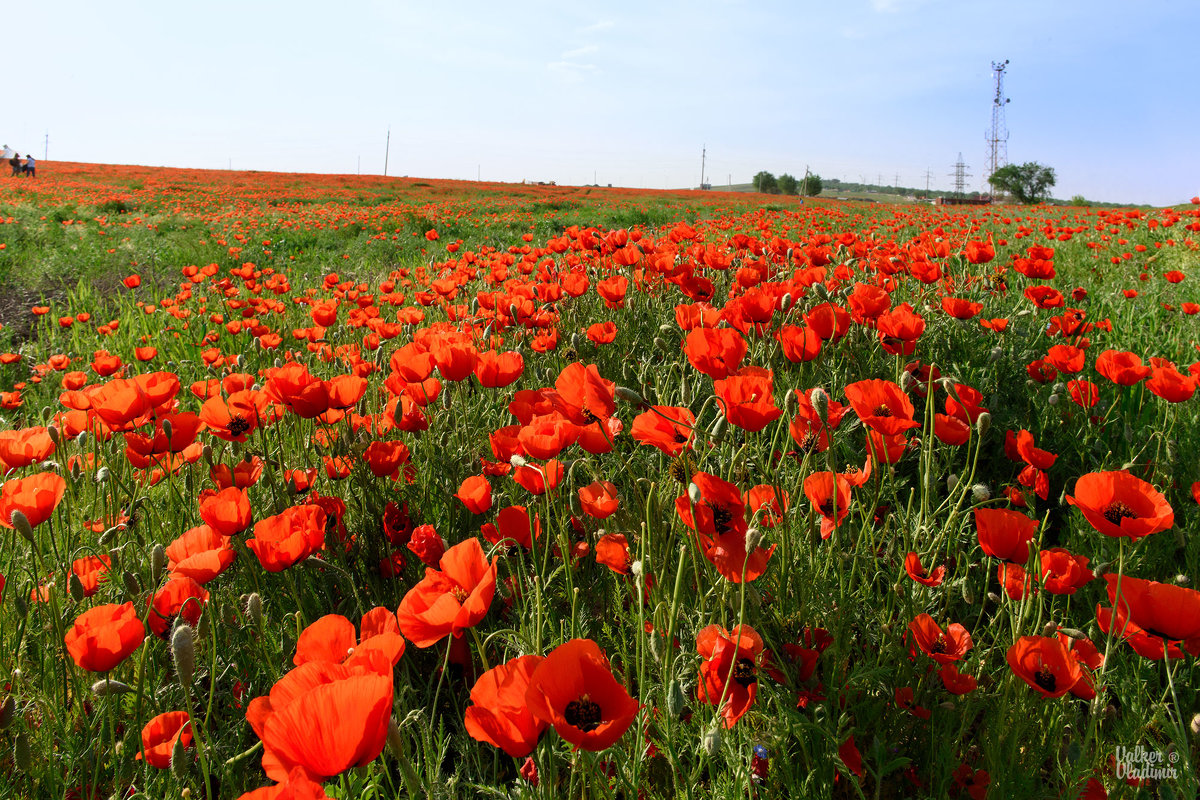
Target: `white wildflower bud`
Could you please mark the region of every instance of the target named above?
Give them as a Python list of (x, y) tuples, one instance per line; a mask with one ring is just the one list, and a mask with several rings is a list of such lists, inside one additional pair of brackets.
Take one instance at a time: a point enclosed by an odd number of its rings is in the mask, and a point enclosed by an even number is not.
[(522, 467), (528, 465), (526, 459), (518, 454), (515, 454), (510, 457), (510, 463), (512, 467), (517, 468)]
[(991, 492), (990, 487), (983, 483), (977, 483), (972, 486), (972, 498), (975, 503), (981, 503), (985, 502), (991, 498)]
[(631, 574), (636, 578), (640, 578), (643, 576), (644, 568), (644, 563), (640, 560), (631, 562), (630, 569)]
[(1184, 574), (1178, 574), (1174, 577), (1173, 581), (1176, 585), (1185, 587), (1191, 584), (1190, 577)]
[(1190, 731), (1194, 737), (1200, 739), (1200, 713), (1196, 713), (1193, 717), (1190, 723)]
[(1001, 359), (1003, 355), (1003, 348), (997, 346), (992, 348), (989, 354), (989, 363), (994, 363)]
[(693, 482), (689, 483), (687, 492), (690, 502), (694, 505), (700, 504), (703, 500), (703, 495), (698, 485)]

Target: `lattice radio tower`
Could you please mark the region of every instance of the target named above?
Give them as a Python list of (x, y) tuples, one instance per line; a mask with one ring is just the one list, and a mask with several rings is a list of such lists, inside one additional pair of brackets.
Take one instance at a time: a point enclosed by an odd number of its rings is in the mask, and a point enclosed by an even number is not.
[(992, 67), (995, 85), (995, 92), (993, 100), (990, 131), (985, 134), (989, 147), (987, 180), (999, 169), (1007, 165), (1007, 147), (1008, 133), (1005, 120), (1005, 109), (1010, 100), (1004, 95), (1004, 76), (1009, 60), (1001, 62), (992, 62)]
[(954, 166), (954, 172), (949, 175), (954, 178), (954, 192), (956, 196), (960, 198), (965, 196), (966, 182), (966, 178), (971, 177), (970, 173), (967, 172), (968, 165), (964, 163), (961, 151)]

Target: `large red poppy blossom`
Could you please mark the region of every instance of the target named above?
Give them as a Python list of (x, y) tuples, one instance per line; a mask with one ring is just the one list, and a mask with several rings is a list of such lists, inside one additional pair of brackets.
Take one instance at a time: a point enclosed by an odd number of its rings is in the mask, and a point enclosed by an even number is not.
[(592, 518), (600, 520), (605, 519), (615, 513), (619, 504), (619, 500), (616, 486), (612, 483), (607, 481), (596, 481), (589, 485), (581, 488), (577, 492), (583, 512)]
[(55, 446), (45, 426), (38, 426), (0, 432), (0, 472), (13, 471), (46, 460), (55, 451)]
[(1040, 568), (1040, 578), (1045, 589), (1052, 594), (1073, 594), (1081, 587), (1095, 578), (1094, 574), (1087, 566), (1089, 557), (1073, 554), (1062, 548), (1052, 548), (1039, 553)]
[(485, 476), (480, 475), (465, 478), (454, 496), (473, 514), (480, 514), (486, 512), (492, 505), (491, 487)]
[(697, 699), (714, 706), (725, 698), (720, 710), (725, 728), (731, 728), (753, 706), (757, 691), (757, 671), (763, 652), (763, 641), (760, 635), (748, 625), (737, 626), (730, 632), (716, 625), (708, 625), (697, 633), (697, 650), (703, 659), (700, 668), (697, 689)]
[(929, 614), (923, 612), (910, 623), (909, 629), (918, 647), (927, 655), (941, 665), (961, 660), (973, 646), (973, 641), (968, 631), (960, 623), (951, 623), (944, 632)]
[(931, 571), (927, 571), (921, 562), (919, 554), (911, 552), (906, 555), (904, 564), (906, 572), (911, 579), (927, 587), (937, 587), (943, 582), (946, 572), (945, 565), (939, 565)]
[(321, 781), (354, 767), (367, 765), (377, 757), (384, 747), (393, 701), (393, 667), (381, 653), (372, 653), (362, 662), (350, 665), (313, 661), (296, 668), (277, 681), (267, 696), (255, 698), (247, 707), (247, 720), (263, 743), (262, 766), (268, 777), (277, 781), (286, 781), (292, 769), (301, 768), (310, 780)]
[(698, 471), (692, 479), (700, 493), (700, 502), (693, 504), (690, 497), (686, 494), (676, 499), (676, 512), (685, 525), (697, 531), (701, 550), (722, 576), (734, 583), (754, 581), (763, 574), (776, 545), (766, 548), (759, 546), (751, 551), (747, 550), (746, 536), (748, 529), (745, 500), (736, 486), (714, 475)]
[(1096, 359), (1095, 366), (1097, 372), (1117, 385), (1126, 386), (1132, 386), (1149, 376), (1151, 369), (1142, 362), (1141, 358), (1134, 353), (1109, 349), (1101, 353)]
[(439, 570), (427, 568), (425, 577), (408, 591), (400, 604), (397, 615), (402, 633), (417, 647), (426, 648), (448, 636), (461, 637), (463, 631), (476, 625), (487, 613), (495, 592), (498, 558), (489, 563), (478, 539), (470, 538), (446, 550), (439, 562)]
[(908, 397), (898, 385), (889, 381), (875, 379), (860, 381), (847, 385), (843, 391), (853, 409), (865, 426), (885, 436), (896, 436), (907, 430), (921, 426), (913, 419), (914, 408)]
[(1012, 645), (1007, 652), (1006, 659), (1014, 674), (1047, 699), (1060, 697), (1068, 693), (1084, 676), (1079, 662), (1057, 637), (1025, 636)]
[(171, 756), (177, 739), (181, 742), (182, 747), (186, 748), (190, 746), (192, 739), (190, 717), (187, 711), (171, 711), (155, 716), (144, 725), (141, 732), (142, 749), (135, 755), (135, 760), (141, 760), (144, 752), (147, 764), (158, 769), (169, 769)]
[(250, 434), (270, 417), (267, 410), (271, 402), (269, 397), (263, 392), (252, 390), (243, 390), (231, 394), (227, 397), (215, 396), (205, 401), (201, 408), (200, 417), (213, 435), (226, 441), (245, 442)]
[(252, 538), (246, 540), (247, 547), (254, 553), (265, 570), (269, 572), (280, 572), (323, 548), (325, 539), (326, 512), (317, 505), (306, 504), (289, 508), (280, 514), (263, 519), (254, 526)]
[(748, 346), (742, 334), (731, 328), (697, 328), (689, 332), (683, 343), (683, 351), (689, 362), (694, 368), (718, 381), (737, 372), (748, 350)]
[(828, 539), (849, 513), (852, 489), (850, 482), (842, 475), (825, 471), (811, 474), (804, 480), (803, 487), (805, 495), (821, 516), (820, 530), (822, 538)]
[(249, 527), (252, 517), (251, 505), (245, 490), (232, 487), (215, 492), (208, 490), (199, 496), (199, 510), (201, 518), (211, 529), (224, 536), (233, 536)]
[(297, 666), (313, 661), (350, 664), (361, 662), (369, 651), (380, 651), (394, 667), (403, 654), (406, 644), (394, 613), (383, 607), (375, 607), (363, 616), (361, 641), (356, 634), (354, 624), (339, 614), (330, 614), (319, 618), (304, 629), (297, 640), (293, 664)]
[(783, 411), (775, 405), (773, 397), (773, 375), (771, 371), (756, 367), (747, 367), (722, 380), (714, 380), (714, 392), (721, 402), (721, 408), (729, 424), (750, 432), (759, 432), (782, 415)]
[(292, 363), (270, 370), (268, 379), (263, 388), (264, 393), (272, 400), (281, 404), (301, 418), (308, 419), (316, 418), (327, 411), (329, 407), (329, 396), (327, 383), (312, 375), (304, 364)]
[[(1120, 594), (1117, 631), (1144, 657), (1159, 659), (1163, 657), (1164, 646), (1169, 646), (1178, 653), (1177, 642), (1195, 656), (1200, 656), (1200, 592), (1179, 586), (1130, 577), (1120, 576)], [(1110, 603), (1116, 604), (1118, 575), (1108, 573), (1105, 578)], [(1106, 618), (1100, 626), (1107, 632), (1109, 624)]]
[(524, 655), (489, 670), (479, 677), (470, 691), (471, 705), (466, 709), (464, 722), (467, 733), (478, 741), (489, 743), (515, 758), (525, 757), (535, 749), (539, 738), (550, 723), (535, 717), (526, 702), (526, 698), (532, 675), (545, 658), (535, 655)]
[(524, 370), (524, 360), (519, 352), (508, 352), (498, 353), (493, 350), (480, 353), (476, 362), (474, 373), (481, 385), (487, 388), (500, 388), (510, 385), (519, 379)]
[(149, 600), (150, 608), (146, 620), (152, 632), (159, 637), (166, 637), (174, 620), (177, 616), (193, 627), (197, 624), (209, 597), (209, 593), (196, 581), (184, 575), (177, 575), (166, 582)]
[(633, 419), (631, 434), (634, 440), (640, 444), (653, 446), (668, 456), (677, 457), (685, 447), (690, 449), (695, 421), (693, 413), (688, 408), (667, 406), (653, 406)]
[(553, 726), (558, 734), (577, 748), (592, 751), (604, 750), (616, 742), (631, 725), (639, 710), (639, 705), (614, 677), (601, 649), (594, 641), (587, 639), (573, 639), (554, 649), (533, 671), (526, 694), (526, 703), (535, 718)]
[(611, 417), (615, 411), (615, 383), (600, 376), (597, 366), (577, 362), (564, 367), (556, 380), (552, 400), (555, 409), (576, 425), (586, 425)]
[(201, 525), (188, 530), (166, 547), (169, 574), (189, 577), (201, 584), (207, 583), (226, 569), (236, 558), (236, 552), (231, 545), (230, 538), (222, 535), (207, 525)]
[(253, 790), (243, 794), (236, 800), (328, 800), (328, 796), (320, 783), (310, 780), (302, 768), (297, 767), (291, 770), (287, 777), (283, 782)]
[(1088, 522), (1099, 532), (1112, 537), (1125, 537), (1135, 540), (1170, 528), (1174, 521), (1173, 511), (1166, 498), (1150, 484), (1124, 470), (1092, 473), (1081, 476), (1075, 484), (1074, 493), (1066, 498), (1069, 503), (1079, 508)]
[(70, 655), (77, 665), (84, 669), (95, 672), (109, 672), (135, 651), (145, 638), (145, 628), (132, 602), (121, 604), (110, 604), (94, 607), (79, 616), (65, 636), (65, 644)]
[(51, 472), (43, 472), (26, 478), (16, 479), (5, 482), (0, 490), (0, 526), (10, 529), (14, 528), (11, 519), (13, 513), (19, 511), (25, 516), (32, 528), (48, 520), (61, 500), (66, 488), (66, 481), (62, 476)]
[(1030, 553), (1030, 544), (1038, 528), (1038, 521), (1013, 510), (992, 508), (977, 508), (974, 513), (979, 542), (985, 554), (1007, 561), (1022, 564), (1028, 560)]

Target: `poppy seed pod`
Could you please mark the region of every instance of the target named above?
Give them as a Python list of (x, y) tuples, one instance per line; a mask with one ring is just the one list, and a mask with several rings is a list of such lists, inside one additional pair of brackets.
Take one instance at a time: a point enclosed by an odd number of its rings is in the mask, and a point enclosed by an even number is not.
[(127, 594), (131, 597), (137, 597), (141, 592), (141, 586), (136, 576), (131, 572), (127, 570), (122, 573), (122, 581)]
[(681, 685), (678, 679), (673, 679), (669, 684), (667, 692), (666, 703), (667, 713), (674, 718), (678, 718), (686, 707), (686, 699)]
[(716, 419), (709, 432), (710, 438), (714, 443), (719, 444), (723, 441), (728, 426), (726, 417), (723, 414)]
[(406, 759), (404, 740), (394, 716), (389, 719), (386, 738), (387, 745), (395, 758), (402, 761)]
[(62, 447), (62, 434), (57, 426), (52, 425), (47, 427), (47, 433), (56, 448)]
[(172, 657), (180, 684), (185, 688), (189, 687), (192, 683), (194, 675), (195, 659), (195, 648), (192, 628), (185, 624), (178, 624), (171, 638), (171, 649)]

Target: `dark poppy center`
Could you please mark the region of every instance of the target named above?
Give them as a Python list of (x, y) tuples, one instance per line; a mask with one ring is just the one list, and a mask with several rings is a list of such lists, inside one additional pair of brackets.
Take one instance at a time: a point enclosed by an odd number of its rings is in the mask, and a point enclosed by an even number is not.
[(1043, 665), (1033, 676), (1034, 682), (1045, 691), (1052, 693), (1056, 691), (1056, 677), (1047, 666)]
[(874, 410), (873, 415), (877, 417), (887, 418), (895, 416), (894, 414), (887, 404), (881, 404)]
[(835, 509), (834, 508), (832, 499), (825, 499), (817, 506), (822, 515), (830, 519), (834, 514)]
[(690, 477), (687, 463), (683, 458), (678, 458), (671, 461), (669, 468), (669, 473), (673, 480), (681, 484), (687, 485), (690, 481)]
[(688, 438), (680, 430), (676, 430), (673, 435), (673, 441), (677, 444), (683, 444), (687, 442)]
[(945, 654), (949, 650), (947, 641), (944, 634), (940, 634), (936, 640), (930, 645), (930, 652), (934, 654)]
[(251, 426), (247, 420), (240, 416), (231, 417), (228, 427), (230, 434), (234, 436), (239, 436), (249, 431)]
[(585, 694), (580, 699), (572, 701), (565, 708), (564, 717), (567, 723), (586, 733), (594, 730), (600, 725), (602, 716), (601, 707)]
[(601, 419), (593, 413), (590, 409), (584, 408), (582, 411), (582, 415), (590, 425), (599, 421)]
[(748, 687), (757, 682), (755, 666), (752, 660), (748, 658), (741, 658), (735, 664), (733, 674), (733, 679), (739, 684), (744, 687)]
[(452, 593), (458, 603), (461, 604), (465, 603), (468, 598), (468, 594), (461, 586), (455, 586), (452, 591)]
[(718, 534), (725, 533), (729, 531), (733, 519), (733, 515), (728, 509), (715, 505), (712, 509), (714, 527)]
[(1115, 525), (1120, 525), (1121, 520), (1127, 518), (1132, 518), (1136, 519), (1138, 516), (1127, 504), (1121, 501), (1114, 501), (1104, 508), (1103, 515), (1109, 522)]
[(812, 430), (808, 430), (801, 440), (800, 445), (801, 449), (806, 452), (812, 451), (817, 445), (819, 440), (816, 434)]

